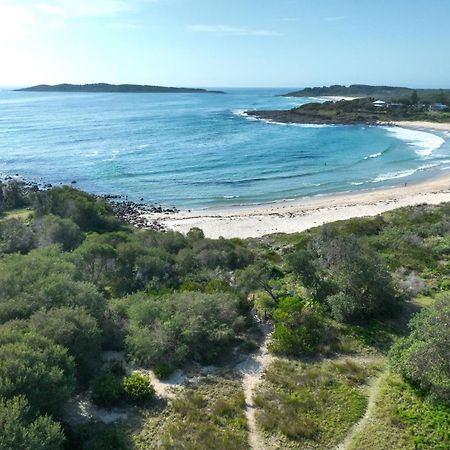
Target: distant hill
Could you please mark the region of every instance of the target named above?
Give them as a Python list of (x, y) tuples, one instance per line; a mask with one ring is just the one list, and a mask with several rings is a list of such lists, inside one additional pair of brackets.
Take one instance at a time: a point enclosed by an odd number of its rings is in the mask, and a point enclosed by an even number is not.
[(70, 84), (48, 85), (44, 84), (26, 88), (16, 89), (15, 91), (53, 92), (81, 92), (104, 93), (209, 93), (222, 94), (225, 92), (219, 91), (210, 91), (205, 89), (189, 88), (166, 87), (162, 86), (141, 85), (129, 84), (122, 84), (118, 85), (103, 83), (98, 83), (94, 84), (86, 84), (82, 85)]
[(301, 90), (288, 93), (283, 95), (287, 97), (308, 97), (331, 96), (360, 97), (374, 97), (385, 100), (398, 99), (408, 97), (410, 97), (415, 90), (422, 101), (438, 101), (441, 96), (450, 97), (450, 89), (415, 89), (404, 87), (380, 86), (375, 86), (358, 84), (348, 86), (338, 85), (319, 87), (309, 87)]

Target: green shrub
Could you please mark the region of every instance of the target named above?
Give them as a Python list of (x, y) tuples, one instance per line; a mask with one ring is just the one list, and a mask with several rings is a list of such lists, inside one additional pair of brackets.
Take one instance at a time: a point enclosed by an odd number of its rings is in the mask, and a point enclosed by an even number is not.
[(77, 225), (71, 220), (52, 215), (48, 215), (35, 220), (34, 224), (34, 228), (36, 232), (36, 236), (39, 246), (46, 246), (59, 243), (64, 251), (70, 251), (77, 247), (82, 242), (82, 233), (78, 225)]
[(154, 368), (154, 373), (158, 379), (162, 380), (168, 378), (171, 373), (171, 369), (168, 365), (163, 363), (158, 363)]
[(92, 400), (97, 406), (109, 408), (115, 406), (123, 397), (124, 392), (121, 379), (110, 372), (105, 372), (96, 378), (93, 383), (92, 390)]
[(229, 350), (237, 332), (243, 327), (244, 319), (239, 313), (240, 304), (239, 299), (229, 294), (223, 293), (208, 294), (197, 292), (177, 292), (160, 298), (139, 294), (129, 297), (127, 314), (129, 318), (129, 334), (126, 338), (126, 344), (132, 356), (141, 364), (153, 367), (160, 364), (164, 364), (172, 369), (177, 366), (193, 359), (208, 363), (216, 360)]
[(280, 301), (278, 307), (274, 310), (275, 328), (271, 345), (271, 350), (278, 353), (297, 356), (303, 353), (312, 353), (318, 350), (319, 345), (324, 325), (318, 314), (312, 309), (305, 306), (304, 300), (297, 297), (287, 297)]
[(72, 430), (68, 437), (66, 448), (72, 450), (130, 450), (132, 447), (125, 428), (117, 425), (97, 423), (92, 423), (92, 422)]
[(141, 374), (136, 372), (128, 376), (123, 379), (123, 387), (126, 394), (132, 401), (140, 402), (151, 399), (154, 395), (155, 391), (149, 379)]
[(392, 367), (408, 381), (415, 386), (439, 400), (450, 403), (450, 358), (448, 357), (450, 346), (450, 296), (447, 295), (438, 300), (431, 306), (422, 310), (410, 321), (409, 326), (411, 331), (409, 336), (398, 340), (391, 349), (390, 356)]
[(37, 416), (33, 414), (27, 400), (23, 397), (19, 396), (6, 400), (0, 399), (0, 450), (62, 450), (63, 446), (64, 438), (60, 425), (47, 416)]
[(33, 412), (47, 413), (57, 416), (61, 414), (66, 402), (74, 392), (75, 383), (73, 358), (68, 355), (66, 349), (56, 344), (49, 339), (32, 332), (23, 332), (11, 329), (6, 325), (2, 325), (0, 329), (0, 397), (9, 398), (20, 395), (25, 395)]
[(88, 314), (85, 309), (78, 307), (60, 307), (47, 310), (41, 310), (33, 314), (29, 319), (27, 323), (29, 328), (37, 333), (52, 339), (56, 343), (68, 349), (69, 354), (73, 356), (76, 364), (76, 373), (79, 380), (87, 383), (98, 361), (98, 356), (101, 349), (101, 332), (94, 317)]

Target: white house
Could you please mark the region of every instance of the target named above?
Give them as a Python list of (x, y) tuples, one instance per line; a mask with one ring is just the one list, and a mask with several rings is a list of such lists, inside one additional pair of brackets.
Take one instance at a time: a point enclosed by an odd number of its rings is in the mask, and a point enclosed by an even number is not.
[(381, 108), (381, 107), (385, 107), (386, 106), (386, 102), (385, 102), (381, 100), (377, 100), (373, 102), (373, 106)]

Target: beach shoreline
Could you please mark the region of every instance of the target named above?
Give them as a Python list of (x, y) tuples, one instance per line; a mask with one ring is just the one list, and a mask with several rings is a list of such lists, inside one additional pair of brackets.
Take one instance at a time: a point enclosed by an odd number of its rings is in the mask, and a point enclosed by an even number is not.
[(347, 193), (340, 193), (319, 197), (312, 197), (289, 201), (258, 205), (249, 205), (203, 210), (181, 211), (174, 214), (145, 213), (141, 216), (146, 220), (156, 221), (167, 229), (186, 233), (192, 228), (201, 228), (207, 237), (214, 238), (242, 238), (259, 237), (270, 234), (279, 233), (291, 233), (303, 231), (326, 223), (358, 217), (372, 216), (401, 207), (422, 204), (439, 204), (445, 202), (450, 202), (450, 172), (437, 178), (412, 184), (373, 190)]
[[(416, 129), (426, 129), (431, 131), (446, 132), (444, 131), (450, 132), (450, 123), (438, 122), (416, 121), (395, 121), (388, 124), (396, 126), (403, 128)], [(385, 125), (387, 124), (382, 124)]]

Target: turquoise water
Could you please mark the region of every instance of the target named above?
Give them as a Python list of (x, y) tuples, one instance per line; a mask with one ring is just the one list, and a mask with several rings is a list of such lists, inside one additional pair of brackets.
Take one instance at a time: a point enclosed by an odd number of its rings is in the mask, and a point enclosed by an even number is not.
[(409, 182), (450, 171), (450, 138), (449, 134), (358, 126), (332, 126), (320, 127), (272, 124), (243, 117), (242, 111), (248, 109), (286, 109), (310, 100), (275, 97), (286, 90), (262, 89), (226, 89), (227, 95), (201, 94), (93, 94), (35, 93), (0, 91), (0, 171), (3, 175), (16, 173), (33, 180), (56, 184), (77, 181), (77, 186), (90, 192), (128, 195), (130, 199), (151, 201), (183, 208), (197, 208), (265, 202), (353, 190), (370, 189)]

